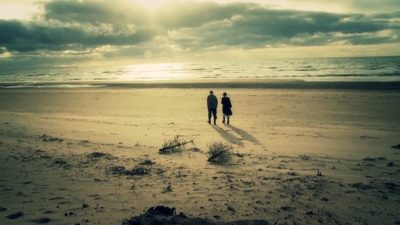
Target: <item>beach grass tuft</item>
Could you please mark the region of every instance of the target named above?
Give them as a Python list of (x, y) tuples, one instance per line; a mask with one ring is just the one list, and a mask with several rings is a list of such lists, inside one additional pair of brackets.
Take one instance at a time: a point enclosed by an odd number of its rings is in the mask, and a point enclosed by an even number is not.
[(177, 153), (182, 152), (183, 148), (183, 146), (188, 142), (184, 140), (177, 135), (173, 139), (165, 140), (160, 149), (159, 148), (159, 153), (162, 154), (166, 154)]
[(214, 142), (209, 145), (208, 157), (208, 161), (214, 163), (220, 164), (225, 163), (230, 161), (232, 157), (231, 151), (230, 151), (232, 148), (231, 144), (222, 142)]

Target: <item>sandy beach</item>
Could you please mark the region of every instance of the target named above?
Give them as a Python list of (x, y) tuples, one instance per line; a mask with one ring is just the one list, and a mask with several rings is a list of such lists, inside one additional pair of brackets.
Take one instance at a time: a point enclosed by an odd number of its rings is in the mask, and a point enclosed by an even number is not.
[[(220, 100), (224, 91), (228, 92), (233, 104), (233, 115), (230, 126), (221, 122), (221, 107), (218, 111), (217, 126), (207, 124), (206, 98), (210, 88), (197, 86), (174, 88), (169, 87), (57, 88), (0, 89), (0, 224), (120, 224), (134, 216), (139, 216), (151, 207), (163, 205), (173, 208), (191, 218), (200, 218), (218, 222), (263, 220), (266, 224), (400, 224), (400, 149), (391, 147), (400, 144), (400, 92), (392, 88), (340, 89), (322, 88), (240, 88), (218, 87), (212, 88)], [(208, 145), (220, 141), (232, 144), (232, 160), (222, 165), (208, 162)], [(192, 141), (180, 153), (159, 154), (163, 142), (176, 136)], [(121, 172), (121, 168), (132, 169), (130, 174)]]

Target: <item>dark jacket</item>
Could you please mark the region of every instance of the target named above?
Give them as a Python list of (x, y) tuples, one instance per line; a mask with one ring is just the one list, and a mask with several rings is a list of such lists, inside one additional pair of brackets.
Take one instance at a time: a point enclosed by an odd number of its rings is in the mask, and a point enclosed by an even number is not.
[(216, 109), (218, 105), (218, 100), (216, 96), (212, 94), (210, 94), (209, 96), (208, 94), (207, 101), (207, 105), (208, 109)]
[(221, 103), (223, 106), (222, 110), (224, 115), (232, 115), (232, 109), (231, 111), (232, 105), (229, 97), (222, 97)]

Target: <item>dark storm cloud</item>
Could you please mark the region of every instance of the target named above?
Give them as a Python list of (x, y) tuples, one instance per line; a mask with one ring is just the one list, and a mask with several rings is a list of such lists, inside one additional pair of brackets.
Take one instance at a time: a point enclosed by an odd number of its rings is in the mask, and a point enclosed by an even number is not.
[(104, 45), (125, 45), (134, 44), (149, 40), (151, 37), (151, 32), (140, 28), (129, 31), (125, 33), (117, 32), (109, 32), (98, 29), (88, 29), (88, 27), (59, 26), (46, 24), (24, 23), (17, 21), (0, 21), (0, 44), (10, 50), (23, 52), (43, 49), (50, 50), (82, 49)]
[(113, 45), (117, 46), (126, 45), (133, 45), (150, 40), (154, 37), (153, 31), (145, 25), (146, 16), (143, 9), (130, 6), (127, 8), (122, 5), (111, 4), (111, 2), (85, 1), (68, 1), (59, 0), (49, 2), (44, 5), (44, 11), (42, 19), (38, 19), (28, 22), (24, 22), (13, 20), (0, 20), (0, 47), (4, 47), (11, 51), (23, 52), (41, 50), (79, 50), (96, 47), (104, 45)]
[[(359, 34), (371, 34), (389, 29), (398, 29), (398, 22), (389, 22), (393, 19), (399, 18), (398, 13), (375, 15), (349, 14), (338, 14), (318, 12), (309, 12), (289, 10), (278, 10), (270, 9), (252, 4), (247, 4), (230, 16), (217, 21), (211, 20), (197, 27), (181, 29), (182, 34), (178, 35), (177, 42), (182, 39), (186, 47), (190, 48), (197, 43), (198, 47), (210, 47), (223, 44), (221, 45), (252, 47), (281, 44), (290, 45), (321, 45), (344, 40), (342, 35), (339, 39), (337, 34), (344, 34), (347, 39), (347, 43), (360, 42), (356, 40), (352, 40), (353, 35), (358, 39)], [(388, 38), (380, 38), (381, 43), (386, 43), (398, 41), (398, 38), (386, 37)], [(377, 43), (378, 38), (364, 38), (364, 44), (368, 44), (369, 39), (373, 43)], [(189, 40), (185, 36), (196, 37)]]
[(352, 5), (355, 9), (371, 11), (378, 9), (383, 10), (388, 12), (392, 12), (398, 10), (399, 10), (400, 4), (398, 0), (383, 0), (385, 1), (379, 0), (381, 1), (373, 0), (343, 0), (348, 4)]
[(47, 50), (77, 50), (88, 49), (104, 45), (111, 46), (136, 46), (135, 49), (146, 49), (146, 45), (160, 49), (163, 44), (171, 44), (187, 51), (193, 51), (223, 46), (243, 48), (254, 48), (266, 46), (295, 45), (323, 45), (338, 42), (350, 44), (378, 44), (399, 42), (400, 13), (374, 14), (342, 14), (275, 9), (257, 3), (242, 3), (220, 4), (208, 2), (198, 3), (190, 2), (170, 5), (153, 12), (146, 11), (144, 8), (119, 1), (99, 1), (55, 0), (45, 3), (42, 18), (28, 22), (0, 20), (0, 48), (15, 52), (21, 52)]

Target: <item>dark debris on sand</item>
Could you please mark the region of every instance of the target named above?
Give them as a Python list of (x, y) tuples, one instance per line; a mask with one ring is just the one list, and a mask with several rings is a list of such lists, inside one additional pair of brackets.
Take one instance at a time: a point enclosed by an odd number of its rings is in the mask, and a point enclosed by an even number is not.
[(131, 169), (126, 169), (126, 167), (122, 166), (114, 166), (110, 168), (111, 173), (115, 174), (116, 175), (136, 176), (138, 176), (149, 175), (151, 171), (151, 168), (147, 166), (139, 165), (141, 166), (137, 166)]
[(363, 158), (363, 161), (371, 161), (369, 162), (380, 160), (386, 160), (386, 158), (384, 157), (379, 157), (375, 158), (371, 157), (370, 157)]
[(41, 136), (39, 137), (41, 138), (43, 142), (56, 142), (60, 143), (64, 140), (62, 139), (57, 137), (53, 137), (46, 134), (44, 134)]
[(361, 183), (352, 183), (354, 184), (349, 184), (350, 187), (355, 188), (359, 190), (368, 190), (374, 188), (370, 185)]
[(18, 212), (10, 214), (5, 218), (12, 220), (17, 219), (23, 216), (25, 214), (22, 212)]
[(387, 162), (387, 167), (392, 167), (396, 165), (394, 162), (389, 162), (388, 164)]
[(155, 162), (149, 159), (146, 159), (142, 161), (138, 164), (141, 165), (151, 165), (155, 164)]
[(38, 224), (46, 224), (51, 222), (51, 219), (46, 217), (42, 217), (44, 218), (39, 218), (31, 220), (31, 222)]
[(124, 167), (126, 166), (118, 165), (109, 167), (108, 172), (114, 175), (123, 176), (133, 177), (137, 177), (150, 176), (154, 174), (159, 175), (164, 173), (165, 171), (166, 170), (161, 167), (156, 165), (156, 162), (149, 159), (140, 159), (137, 165), (130, 168)]
[(116, 159), (116, 157), (108, 153), (98, 152), (92, 152), (88, 154), (87, 157), (88, 158), (92, 160), (96, 160), (102, 158), (109, 160)]
[(72, 168), (72, 165), (68, 163), (68, 162), (63, 159), (59, 158), (56, 158), (55, 160), (54, 158), (53, 165), (58, 166), (65, 169), (69, 169)]
[(396, 145), (391, 146), (391, 148), (400, 149), (400, 144)]
[(190, 218), (181, 212), (181, 213), (177, 214), (175, 208), (172, 208), (164, 206), (156, 206), (150, 208), (143, 214), (124, 221), (121, 225), (156, 225), (154, 224), (161, 225), (269, 225), (268, 221), (262, 220), (242, 220), (238, 221), (226, 222), (213, 221), (208, 219), (200, 218)]
[(384, 184), (386, 188), (393, 192), (397, 190), (400, 186), (400, 185), (397, 184), (393, 182), (385, 182)]

